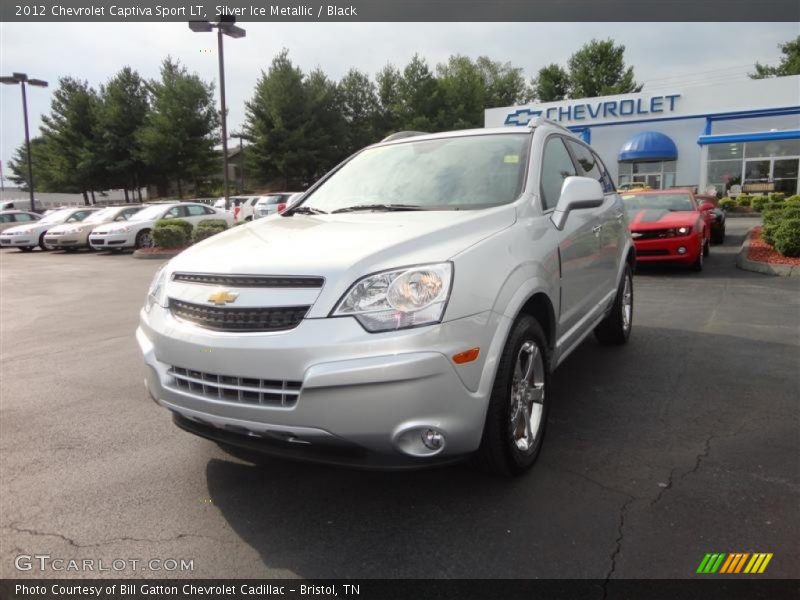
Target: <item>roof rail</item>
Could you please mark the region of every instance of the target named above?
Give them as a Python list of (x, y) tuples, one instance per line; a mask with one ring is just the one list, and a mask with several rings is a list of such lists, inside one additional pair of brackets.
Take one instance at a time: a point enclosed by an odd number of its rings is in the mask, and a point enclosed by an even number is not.
[(538, 116), (533, 118), (528, 122), (527, 127), (532, 128), (541, 125), (547, 124), (561, 129), (572, 134), (575, 134), (565, 126), (560, 123), (544, 117)]
[(406, 131), (401, 131), (391, 134), (383, 139), (382, 138), (381, 143), (386, 142), (397, 140), (405, 138), (423, 135), (427, 135), (429, 132), (414, 131), (408, 130)]

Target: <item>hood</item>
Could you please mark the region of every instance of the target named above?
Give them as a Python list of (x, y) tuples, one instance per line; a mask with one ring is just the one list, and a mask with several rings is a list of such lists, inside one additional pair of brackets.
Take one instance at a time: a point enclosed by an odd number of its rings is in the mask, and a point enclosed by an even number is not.
[(93, 223), (76, 222), (72, 223), (64, 223), (49, 227), (48, 232), (52, 233), (56, 233), (77, 228), (84, 229), (88, 228), (97, 227), (100, 223)]
[(358, 279), (378, 271), (411, 265), (446, 261), (473, 244), (513, 224), (517, 216), (513, 204), (486, 210), (352, 213), (332, 215), (294, 215), (290, 217), (275, 216), (238, 226), (208, 239), (184, 251), (170, 262), (169, 271), (176, 271), (221, 274), (301, 275), (324, 277), (326, 282), (317, 305), (333, 303)]
[(29, 223), (8, 228), (3, 231), (4, 234), (13, 233), (23, 231), (31, 230), (40, 231), (52, 229), (62, 223), (42, 224), (41, 225), (40, 221), (31, 221)]
[(630, 229), (634, 231), (639, 231), (679, 227), (684, 226), (693, 226), (696, 222), (700, 215), (697, 211), (670, 211), (662, 209), (641, 209), (627, 213), (628, 217)]

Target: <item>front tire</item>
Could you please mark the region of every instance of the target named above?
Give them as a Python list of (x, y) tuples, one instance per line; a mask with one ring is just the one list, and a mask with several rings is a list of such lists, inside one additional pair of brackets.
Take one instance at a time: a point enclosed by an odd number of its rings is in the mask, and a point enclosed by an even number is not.
[(627, 343), (632, 329), (633, 305), (634, 300), (632, 270), (630, 265), (626, 263), (622, 278), (610, 313), (594, 330), (595, 336), (600, 343), (607, 345), (621, 345)]
[(47, 251), (48, 249), (44, 241), (45, 235), (44, 231), (40, 236), (38, 244), (41, 250), (43, 251)]
[(522, 474), (534, 464), (540, 452), (545, 432), (549, 399), (547, 395), (550, 378), (550, 353), (546, 338), (539, 323), (530, 315), (521, 315), (513, 325), (500, 360), (487, 413), (481, 444), (473, 460), (482, 469), (493, 474), (505, 476), (514, 476)]
[(691, 266), (691, 269), (696, 272), (700, 272), (703, 271), (705, 250), (703, 245), (701, 244), (697, 257), (695, 261)]
[(135, 244), (135, 249), (149, 248), (153, 247), (153, 242), (151, 232), (149, 229), (145, 229), (137, 233)]
[(710, 254), (710, 237), (705, 243), (703, 249), (703, 253), (704, 257), (708, 257)]
[(29, 246), (25, 247), (19, 247), (19, 250), (22, 252), (29, 252), (33, 251), (34, 248)]

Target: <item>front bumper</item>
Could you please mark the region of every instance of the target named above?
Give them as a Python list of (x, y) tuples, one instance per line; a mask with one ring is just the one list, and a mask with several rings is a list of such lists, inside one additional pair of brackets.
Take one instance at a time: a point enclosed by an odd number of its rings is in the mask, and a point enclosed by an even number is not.
[(87, 239), (85, 235), (76, 234), (64, 235), (48, 235), (46, 234), (44, 239), (45, 245), (60, 249), (67, 248), (75, 248), (87, 246)]
[[(488, 348), (500, 317), (490, 312), (434, 326), (382, 334), (367, 334), (353, 318), (306, 319), (292, 331), (266, 334), (229, 334), (208, 331), (174, 319), (166, 308), (154, 307), (149, 314), (143, 311), (137, 338), (144, 357), (147, 389), (156, 402), (175, 413), (178, 426), (204, 437), (265, 452), (332, 463), (388, 467), (412, 467), (455, 460), (479, 448), (489, 396), (479, 385), (485, 357), (467, 365), (454, 365), (449, 357), (470, 347)], [(299, 394), (292, 406), (273, 406), (223, 400), (198, 390), (192, 391), (179, 387), (170, 372), (172, 366), (228, 376), (301, 382)], [(443, 434), (445, 442), (441, 448), (433, 452), (421, 443), (421, 432), (429, 427)]]
[(99, 250), (103, 249), (126, 248), (133, 247), (135, 244), (135, 239), (131, 239), (130, 235), (126, 233), (114, 234), (113, 233), (103, 234), (91, 233), (88, 237), (88, 242), (91, 247)]
[(30, 247), (38, 245), (38, 241), (29, 236), (22, 236), (0, 235), (0, 247)]
[[(695, 262), (701, 249), (700, 239), (697, 235), (684, 236), (658, 239), (642, 240), (634, 240), (637, 262), (676, 262), (690, 264)], [(685, 249), (683, 253), (678, 250)]]

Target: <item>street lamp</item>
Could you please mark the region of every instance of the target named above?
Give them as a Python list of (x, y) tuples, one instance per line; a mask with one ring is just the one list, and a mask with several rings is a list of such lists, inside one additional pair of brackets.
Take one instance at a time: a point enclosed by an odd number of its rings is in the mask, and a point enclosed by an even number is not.
[(243, 139), (248, 138), (248, 135), (243, 132), (231, 132), (230, 138), (234, 139), (238, 138), (239, 142), (239, 194), (244, 194), (244, 166), (243, 143)]
[(11, 77), (7, 76), (0, 77), (0, 83), (8, 85), (20, 85), (21, 89), (23, 109), (24, 125), (26, 147), (29, 179), (28, 182), (30, 198), (30, 209), (33, 213), (35, 209), (34, 190), (32, 163), (32, 157), (29, 132), (26, 89), (26, 84), (38, 87), (48, 87), (48, 82), (38, 79), (29, 79), (26, 73), (13, 73)]
[(190, 21), (189, 26), (192, 31), (199, 33), (212, 32), (214, 28), (217, 30), (220, 91), (222, 135), (224, 193), (226, 210), (230, 210), (228, 161), (226, 111), (223, 34), (236, 39), (244, 37), (247, 33), (242, 28), (235, 26), (235, 16), (225, 14), (220, 17), (220, 21), (213, 23), (206, 21)]

